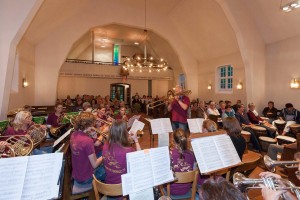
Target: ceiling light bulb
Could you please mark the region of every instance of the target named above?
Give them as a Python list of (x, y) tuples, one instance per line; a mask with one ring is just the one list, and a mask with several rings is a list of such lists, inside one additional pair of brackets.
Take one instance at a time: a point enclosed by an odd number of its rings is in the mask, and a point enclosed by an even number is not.
[(138, 42), (134, 42), (135, 45), (139, 45), (139, 43)]

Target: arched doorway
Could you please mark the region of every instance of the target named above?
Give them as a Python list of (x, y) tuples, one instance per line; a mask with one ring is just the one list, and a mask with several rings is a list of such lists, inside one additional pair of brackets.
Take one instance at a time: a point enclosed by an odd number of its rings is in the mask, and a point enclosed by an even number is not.
[(110, 99), (112, 100), (117, 99), (121, 101), (122, 101), (126, 102), (124, 103), (130, 106), (131, 100), (131, 86), (130, 84), (118, 83), (114, 83), (110, 85)]

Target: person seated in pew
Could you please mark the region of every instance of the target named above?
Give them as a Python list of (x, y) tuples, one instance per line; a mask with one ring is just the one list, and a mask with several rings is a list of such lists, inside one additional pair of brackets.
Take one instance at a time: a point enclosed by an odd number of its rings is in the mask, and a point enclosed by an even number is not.
[(220, 116), (220, 114), (217, 108), (216, 107), (216, 103), (212, 101), (211, 101), (209, 105), (209, 108), (207, 110), (207, 114), (209, 115), (213, 115)]
[(225, 113), (226, 109), (226, 103), (223, 101), (219, 102), (219, 104), (220, 108), (218, 110), (221, 116)]
[(61, 124), (63, 117), (64, 113), (63, 115), (63, 104), (59, 103), (56, 103), (54, 109), (55, 111), (54, 112), (49, 114), (46, 121), (46, 125), (50, 125), (52, 127), (60, 127), (61, 125)]
[(223, 128), (227, 133), (230, 137), (239, 156), (241, 160), (245, 150), (246, 146), (246, 142), (244, 138), (242, 137), (241, 132), (242, 130), (240, 125), (237, 119), (233, 117), (228, 117), (223, 120)]
[(278, 112), (277, 108), (274, 107), (274, 103), (273, 101), (269, 101), (268, 104), (268, 106), (264, 108), (262, 112), (263, 116), (269, 118), (269, 123), (271, 123), (275, 120), (277, 119), (277, 112)]
[(249, 121), (248, 117), (244, 112), (245, 108), (243, 104), (239, 104), (238, 106), (237, 104), (237, 112), (235, 114), (236, 119), (239, 121), (240, 125), (241, 126), (243, 130), (250, 132), (251, 136), (250, 141), (253, 145), (253, 148), (258, 151), (261, 151), (261, 148), (258, 140), (254, 132), (251, 128), (251, 127), (253, 124)]
[[(185, 172), (192, 171), (194, 166), (195, 160), (195, 158), (193, 152), (188, 149), (187, 138), (186, 138), (184, 130), (180, 128), (178, 128), (173, 134), (173, 144), (170, 148), (171, 167), (173, 172)], [(180, 195), (185, 195), (190, 192), (191, 187), (191, 183), (181, 183), (179, 184), (173, 183), (171, 184), (170, 185), (170, 193), (175, 196), (177, 195), (182, 196)]]
[(282, 135), (286, 135), (290, 130), (290, 127), (288, 127), (292, 124), (295, 124), (300, 118), (300, 112), (292, 106), (294, 105), (290, 103), (288, 103), (284, 106), (286, 107), (281, 111), (279, 118), (280, 120), (284, 120), (286, 121), (286, 125), (282, 134)]
[[(75, 119), (74, 127), (75, 131), (71, 135), (70, 141), (72, 164), (72, 177), (77, 185), (85, 186), (86, 185), (91, 185), (93, 178), (94, 171), (96, 176), (100, 181), (105, 179), (105, 172), (104, 168), (99, 167), (103, 161), (103, 156), (97, 158), (95, 153), (94, 142), (90, 135), (92, 135), (94, 131), (93, 127), (96, 121), (94, 115), (89, 112), (81, 112)], [(96, 173), (97, 170), (102, 171), (102, 173)], [(97, 175), (101, 174), (101, 177), (97, 176)]]
[(196, 111), (196, 118), (202, 118), (207, 119), (208, 116), (206, 110), (205, 106), (205, 102), (204, 101), (200, 101), (198, 104), (198, 107)]
[(29, 130), (30, 126), (31, 126), (35, 123), (32, 120), (32, 116), (30, 112), (26, 111), (21, 111), (17, 113), (12, 124), (12, 127), (8, 127), (6, 130), (4, 135), (6, 136), (21, 135), (26, 135), (28, 130)]
[[(121, 175), (127, 173), (126, 154), (130, 152), (134, 152), (136, 150), (141, 150), (141, 147), (139, 143), (138, 138), (136, 134), (129, 134), (127, 131), (127, 123), (122, 120), (115, 120), (111, 127), (109, 136), (107, 141), (104, 145), (102, 154), (104, 161), (104, 165), (106, 173), (105, 183), (110, 184), (121, 184)], [(131, 147), (131, 141), (132, 139), (135, 144), (135, 148)], [(117, 199), (122, 199), (122, 197), (118, 197)], [(108, 199), (114, 199), (109, 197)]]
[(235, 117), (235, 113), (231, 106), (227, 105), (225, 107), (225, 111), (222, 115), (222, 119), (229, 117)]
[(215, 176), (217, 177), (207, 179), (198, 190), (200, 200), (246, 200), (246, 198), (242, 192), (240, 191), (224, 178), (219, 176)]
[(216, 123), (213, 121), (209, 119), (207, 119), (203, 121), (202, 128), (202, 132), (204, 133), (213, 132), (217, 131), (218, 128)]
[[(262, 187), (262, 195), (264, 200), (277, 200), (281, 199), (280, 195), (283, 194), (285, 195), (285, 199), (290, 200), (297, 200), (298, 198), (288, 190), (285, 189), (281, 190), (280, 189), (274, 190), (267, 188), (265, 185), (261, 184), (260, 183), (260, 187)], [(273, 177), (276, 179), (280, 179), (281, 177), (280, 175), (272, 173), (273, 172), (262, 172), (258, 175), (263, 178), (269, 177)], [(296, 152), (298, 153), (295, 153), (294, 158), (296, 161), (300, 162), (300, 152)], [(300, 165), (298, 165), (298, 173), (300, 170)], [(297, 178), (299, 179), (298, 175)]]
[(266, 122), (259, 116), (257, 111), (255, 109), (255, 104), (253, 103), (249, 103), (248, 105), (248, 109), (249, 109), (247, 113), (248, 118), (251, 123), (264, 128), (267, 130), (267, 136), (273, 138), (274, 138), (276, 134), (276, 130), (275, 128), (271, 128), (272, 125), (267, 122)]

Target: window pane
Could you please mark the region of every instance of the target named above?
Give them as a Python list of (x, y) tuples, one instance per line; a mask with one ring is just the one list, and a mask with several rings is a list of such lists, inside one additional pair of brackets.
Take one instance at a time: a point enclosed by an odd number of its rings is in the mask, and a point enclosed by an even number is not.
[(226, 87), (226, 79), (221, 79), (220, 82), (220, 87), (221, 89), (225, 89)]
[(233, 76), (233, 68), (230, 66), (228, 66), (228, 74), (229, 78), (231, 76)]
[(228, 79), (228, 83), (227, 87), (228, 89), (232, 89), (232, 78), (230, 78)]

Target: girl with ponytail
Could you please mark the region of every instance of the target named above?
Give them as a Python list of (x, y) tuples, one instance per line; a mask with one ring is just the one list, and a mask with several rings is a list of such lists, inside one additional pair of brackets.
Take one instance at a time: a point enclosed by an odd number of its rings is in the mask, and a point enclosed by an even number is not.
[[(187, 142), (188, 142), (187, 138), (183, 129), (179, 128), (173, 133), (174, 146), (170, 148), (171, 165), (173, 172), (185, 172), (192, 171), (194, 166), (195, 158), (193, 152), (187, 149)], [(171, 195), (183, 195), (187, 194), (190, 190), (191, 186), (191, 183), (178, 184), (174, 183), (170, 185), (170, 189)]]

